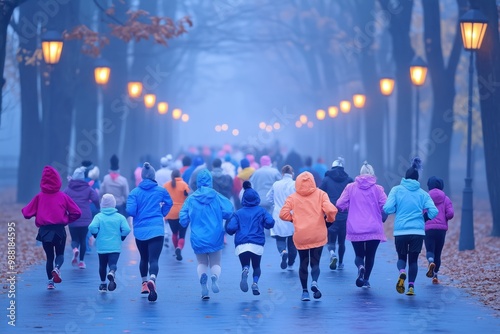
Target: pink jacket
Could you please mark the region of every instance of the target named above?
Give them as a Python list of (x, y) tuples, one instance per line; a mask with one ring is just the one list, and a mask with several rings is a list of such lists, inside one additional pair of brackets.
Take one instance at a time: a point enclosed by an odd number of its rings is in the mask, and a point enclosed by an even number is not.
[(369, 175), (360, 175), (355, 178), (355, 182), (348, 184), (337, 201), (336, 205), (338, 209), (343, 211), (348, 210), (347, 222), (346, 224), (347, 240), (356, 242), (361, 241), (375, 240), (386, 241), (386, 237), (384, 233), (382, 218), (383, 207), (387, 199), (387, 197), (382, 186), (376, 184), (376, 177)]
[(41, 192), (34, 197), (27, 206), (22, 209), (23, 215), (27, 220), (35, 216), (35, 225), (38, 227), (46, 225), (66, 225), (78, 219), (81, 215), (81, 211), (75, 202), (66, 194), (60, 190), (62, 184), (60, 175), (52, 166), (45, 166), (43, 170), (40, 184)]
[(430, 189), (429, 194), (438, 210), (438, 214), (434, 219), (428, 220), (425, 224), (425, 230), (448, 230), (448, 220), (451, 220), (454, 216), (454, 211), (453, 206), (451, 201), (441, 189), (435, 188), (431, 190)]

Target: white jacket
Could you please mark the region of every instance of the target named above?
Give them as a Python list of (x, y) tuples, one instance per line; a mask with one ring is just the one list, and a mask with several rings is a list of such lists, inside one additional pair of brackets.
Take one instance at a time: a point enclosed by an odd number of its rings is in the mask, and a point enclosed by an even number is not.
[(284, 204), (287, 197), (292, 194), (296, 192), (295, 186), (295, 182), (291, 174), (284, 174), (281, 180), (275, 182), (267, 194), (266, 198), (268, 202), (273, 203), (274, 207), (272, 216), (275, 221), (275, 225), (270, 231), (271, 236), (279, 236), (283, 237), (292, 236), (294, 232), (294, 227), (292, 223), (287, 221), (284, 221), (279, 218), (279, 214), (281, 209)]

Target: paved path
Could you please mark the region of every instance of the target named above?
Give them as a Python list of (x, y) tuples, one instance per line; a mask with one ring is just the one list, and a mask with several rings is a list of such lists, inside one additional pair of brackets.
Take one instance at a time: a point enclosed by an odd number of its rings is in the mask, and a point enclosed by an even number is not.
[[(240, 268), (231, 237), (223, 255), (219, 294), (211, 294), (210, 301), (202, 301), (196, 274), (196, 262), (188, 241), (182, 262), (176, 261), (172, 254), (172, 248), (164, 250), (160, 259), (160, 271), (157, 283), (159, 297), (157, 303), (151, 303), (139, 294), (141, 283), (138, 270), (138, 256), (133, 239), (129, 236), (124, 244), (117, 276), (118, 289), (104, 294), (97, 292), (99, 281), (96, 254), (86, 256), (87, 269), (83, 270), (71, 267), (69, 247), (66, 253), (66, 261), (62, 269), (63, 282), (53, 291), (47, 291), (44, 265), (38, 265), (19, 276), (16, 288), (16, 327), (9, 326), (5, 315), (0, 325), (0, 333), (215, 333), (363, 333), (481, 333), (500, 333), (500, 318), (494, 316), (494, 311), (483, 306), (463, 291), (443, 285), (433, 286), (421, 266), (416, 285), (416, 296), (399, 295), (395, 290), (397, 271), (395, 267), (396, 256), (392, 242), (381, 244), (371, 280), (372, 289), (362, 289), (355, 286), (356, 269), (353, 263), (352, 246), (347, 241), (346, 268), (342, 271), (329, 271), (326, 251), (323, 255), (319, 283), (323, 298), (304, 303), (300, 300), (301, 292), (297, 271), (281, 271), (274, 240), (268, 238), (263, 259), (260, 297), (239, 290)], [(8, 295), (3, 293), (0, 297), (3, 312), (7, 315)]]

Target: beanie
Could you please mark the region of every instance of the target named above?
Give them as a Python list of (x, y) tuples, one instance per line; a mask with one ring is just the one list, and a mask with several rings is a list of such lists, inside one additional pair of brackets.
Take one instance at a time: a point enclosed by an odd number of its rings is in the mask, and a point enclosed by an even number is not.
[(373, 167), (365, 161), (360, 170), (360, 175), (370, 175), (374, 176), (375, 174)]
[(75, 180), (84, 180), (85, 176), (85, 173), (86, 167), (81, 166), (81, 167), (76, 168), (72, 176), (72, 179)]
[(246, 168), (250, 166), (250, 163), (248, 159), (247, 158), (243, 158), (240, 162), (240, 165), (242, 169)]
[(117, 156), (116, 155), (112, 155), (112, 157), (110, 159), (110, 170), (113, 171), (118, 171), (119, 169), (119, 160)]
[(160, 163), (162, 167), (168, 167), (170, 162), (173, 160), (171, 159), (173, 159), (171, 154), (167, 154), (166, 156), (161, 158)]
[(260, 162), (261, 166), (270, 166), (272, 162), (270, 157), (268, 155), (264, 155), (260, 158)]
[(95, 165), (92, 169), (87, 172), (90, 179), (95, 180), (99, 179), (100, 171), (98, 167), (96, 166)]
[(116, 206), (116, 202), (115, 197), (111, 194), (107, 193), (103, 195), (100, 205), (101, 205), (101, 208), (115, 208)]
[(143, 180), (146, 179), (155, 180), (155, 169), (151, 166), (149, 162), (145, 162), (142, 168), (141, 175), (141, 176)]
[(332, 167), (344, 167), (345, 160), (343, 159), (345, 158), (339, 157), (338, 158), (338, 159), (334, 161), (333, 160)]
[(444, 188), (444, 181), (441, 179), (435, 176), (431, 176), (428, 180), (427, 185), (429, 190), (435, 189), (436, 188), (440, 190), (443, 190)]

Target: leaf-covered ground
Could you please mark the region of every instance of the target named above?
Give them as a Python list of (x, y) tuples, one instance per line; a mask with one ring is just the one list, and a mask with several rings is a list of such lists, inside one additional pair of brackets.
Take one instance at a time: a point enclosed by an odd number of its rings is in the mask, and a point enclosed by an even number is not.
[[(475, 250), (458, 252), (458, 244), (460, 229), (460, 212), (459, 201), (454, 201), (456, 216), (450, 223), (442, 259), (442, 265), (440, 273), (441, 284), (452, 285), (465, 289), (474, 296), (478, 297), (481, 302), (496, 310), (500, 310), (500, 277), (498, 273), (500, 269), (500, 238), (491, 237), (492, 219), (487, 201), (476, 201), (474, 211)], [(8, 189), (0, 192), (0, 254), (2, 261), (0, 261), (0, 277), (4, 283), (9, 269), (7, 265), (8, 243), (7, 231), (9, 222), (15, 222), (16, 252), (16, 266), (17, 272), (21, 272), (30, 266), (45, 259), (42, 247), (36, 245), (35, 239), (37, 231), (33, 219), (29, 221), (23, 219), (21, 212), (22, 205), (15, 203), (15, 189)], [(418, 280), (425, 280), (424, 269), (427, 263), (424, 248), (419, 261), (421, 269)], [(386, 234), (389, 238), (392, 238), (393, 221), (391, 216), (385, 224)]]

